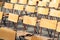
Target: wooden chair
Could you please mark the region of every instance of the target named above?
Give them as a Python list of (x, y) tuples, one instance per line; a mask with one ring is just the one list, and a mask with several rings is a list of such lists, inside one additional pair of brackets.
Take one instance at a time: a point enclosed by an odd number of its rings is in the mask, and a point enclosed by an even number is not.
[[(29, 6), (27, 5), (25, 9), (25, 11), (33, 13), (35, 12), (35, 6)], [(32, 9), (32, 10), (31, 11), (31, 9)]]
[(53, 0), (49, 3), (49, 7), (56, 8), (58, 8), (59, 4), (59, 0)]
[(50, 11), (49, 15), (55, 17), (60, 17), (60, 10), (50, 9)]
[(11, 10), (9, 11), (13, 12), (13, 4), (5, 2), (3, 8), (5, 8), (4, 12), (7, 10)]
[(18, 3), (23, 4), (27, 4), (27, 0), (19, 0)]
[[(21, 13), (24, 10), (24, 5), (19, 5), (19, 4), (16, 4), (14, 5), (14, 10), (18, 11), (19, 14), (23, 14)], [(14, 11), (14, 12), (16, 12)], [(20, 12), (19, 12), (20, 11)]]
[[(45, 28), (49, 29), (54, 30), (54, 34), (53, 39), (54, 40), (56, 28), (57, 22), (57, 20), (51, 20), (43, 18), (41, 18), (40, 23), (40, 28)], [(42, 32), (42, 29), (40, 29), (40, 32)]]
[[(17, 25), (19, 16), (16, 14), (9, 13), (8, 20), (9, 22), (13, 22), (15, 30), (17, 27)], [(9, 24), (8, 25), (9, 27)]]
[(57, 27), (56, 31), (58, 34), (57, 40), (59, 40), (59, 36), (60, 30), (60, 22), (57, 23)]
[(38, 7), (37, 12), (38, 14), (47, 15), (48, 15), (49, 12), (49, 8)]
[(39, 1), (38, 6), (46, 7), (47, 6), (47, 2), (41, 1)]
[[(26, 25), (29, 25), (34, 26), (34, 32), (36, 32), (36, 28), (35, 30), (36, 26), (37, 17), (36, 19), (36, 17), (24, 16), (23, 17), (23, 18), (24, 30), (26, 30)], [(28, 20), (29, 20), (29, 21), (28, 22)]]
[(4, 40), (15, 40), (16, 38), (16, 32), (14, 30), (7, 28), (5, 28), (1, 27), (0, 30), (0, 38)]
[(11, 3), (17, 3), (19, 1), (17, 0), (10, 0)]

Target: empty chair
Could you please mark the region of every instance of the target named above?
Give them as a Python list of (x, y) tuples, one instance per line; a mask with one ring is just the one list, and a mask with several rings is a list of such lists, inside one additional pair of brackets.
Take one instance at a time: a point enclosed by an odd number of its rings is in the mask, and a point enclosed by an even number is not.
[(33, 13), (35, 12), (35, 6), (29, 6), (27, 5), (25, 9), (25, 11)]
[(17, 3), (19, 1), (17, 0), (10, 0), (11, 3)]
[(56, 8), (60, 7), (59, 6), (59, 0), (53, 0), (49, 3), (49, 7)]
[(57, 40), (59, 40), (59, 36), (60, 30), (60, 22), (58, 22), (56, 32), (57, 30), (58, 35)]
[[(17, 28), (17, 24), (19, 16), (16, 14), (9, 13), (8, 20), (9, 22), (13, 22), (15, 30)], [(11, 24), (8, 24), (8, 28), (9, 26)]]
[(49, 8), (38, 7), (37, 12), (38, 14), (47, 15), (48, 15), (49, 12)]
[(47, 2), (41, 1), (39, 1), (38, 6), (40, 6), (43, 7), (41, 6), (46, 7), (47, 6)]
[[(37, 18), (36, 17), (24, 16), (23, 15), (23, 20), (24, 28), (26, 31), (26, 26), (24, 25), (29, 25), (34, 26), (34, 30), (35, 32), (36, 21), (37, 23)], [(29, 21), (28, 22), (28, 20), (29, 20)]]
[(7, 28), (5, 28), (1, 27), (0, 30), (0, 38), (4, 40), (15, 40), (16, 38), (16, 32), (14, 30)]
[(12, 8), (13, 10), (13, 4), (5, 2), (3, 7), (6, 9), (6, 10), (3, 11), (6, 12), (4, 11), (9, 10), (12, 12), (13, 12)]
[[(20, 11), (23, 11), (24, 9), (24, 5), (15, 4), (14, 6), (14, 10)], [(14, 12), (15, 12), (16, 11), (14, 11)], [(19, 13), (19, 12), (18, 11), (18, 13)]]
[[(53, 30), (54, 33), (53, 40), (55, 36), (55, 32), (57, 24), (57, 20), (53, 20), (42, 18), (41, 17), (40, 24), (40, 29), (41, 27), (40, 32), (42, 32), (42, 28), (44, 28), (48, 29)], [(51, 35), (52, 35), (52, 34), (51, 33)]]
[(27, 4), (27, 0), (19, 0), (18, 3), (23, 4)]
[(60, 10), (50, 9), (50, 11), (49, 15), (55, 17), (60, 17)]

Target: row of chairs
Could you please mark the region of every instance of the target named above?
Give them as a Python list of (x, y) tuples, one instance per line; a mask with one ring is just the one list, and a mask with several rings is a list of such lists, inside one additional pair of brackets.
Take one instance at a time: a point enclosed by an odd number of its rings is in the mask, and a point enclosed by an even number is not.
[[(48, 7), (46, 8), (42, 7), (38, 7), (36, 11), (36, 8), (35, 6), (31, 6), (27, 5), (25, 9), (25, 12), (26, 10), (27, 14), (30, 14), (27, 12), (30, 12), (34, 14), (35, 12), (38, 12), (36, 14), (40, 15), (39, 14), (43, 15), (47, 15), (55, 17), (60, 17), (60, 13), (59, 15), (60, 11), (60, 10), (54, 9), (49, 9)], [(15, 4), (14, 6), (14, 10), (22, 11), (24, 11), (24, 5)], [(13, 11), (12, 8), (13, 10), (13, 4), (7, 3), (5, 3), (4, 6), (4, 8), (9, 9), (11, 9)], [(16, 11), (14, 11), (15, 14)], [(21, 14), (23, 14), (22, 12)], [(32, 10), (31, 11), (31, 9), (32, 9)], [(18, 11), (18, 13), (19, 13), (19, 12)]]
[[(21, 0), (12, 0), (10, 1), (11, 3), (17, 3), (17, 2), (21, 4), (27, 4), (28, 3), (28, 5), (36, 5), (38, 1), (38, 6), (45, 6), (46, 7), (48, 5), (49, 7), (58, 8), (59, 5), (60, 3), (59, 0), (43, 0), (41, 1), (41, 0), (23, 0), (21, 1)], [(49, 4), (49, 5), (48, 4)]]
[[(59, 27), (60, 25), (59, 24), (60, 24), (60, 22), (57, 22), (57, 20), (50, 20), (50, 19), (42, 18), (40, 19), (40, 22), (38, 22), (41, 29), (40, 29), (40, 34), (42, 32), (42, 28), (47, 28), (48, 29), (54, 30), (54, 36), (55, 36), (55, 31), (57, 31), (59, 34), (60, 30)], [(36, 32), (37, 17), (31, 17), (26, 15), (25, 16), (24, 15), (22, 19), (23, 19), (24, 28), (23, 29), (26, 30), (27, 28), (26, 28), (26, 25), (31, 25), (34, 26), (34, 32)], [(16, 24), (18, 23), (19, 15), (16, 14), (9, 13), (9, 15), (8, 15), (8, 20), (9, 22), (14, 22), (15, 23), (14, 30), (17, 30), (17, 25)], [(0, 12), (1, 15), (0, 15), (0, 20), (2, 20), (3, 17), (2, 16), (3, 16), (3, 12)], [(9, 24), (8, 25), (9, 25)], [(8, 26), (9, 27), (9, 26)], [(16, 28), (16, 29), (15, 29)]]

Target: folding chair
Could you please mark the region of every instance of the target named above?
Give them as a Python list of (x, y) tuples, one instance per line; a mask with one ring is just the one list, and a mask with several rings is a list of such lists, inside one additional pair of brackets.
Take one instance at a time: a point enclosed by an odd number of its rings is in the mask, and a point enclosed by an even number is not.
[(49, 15), (55, 17), (60, 17), (60, 10), (50, 9), (50, 11)]
[(37, 12), (38, 14), (47, 15), (48, 15), (49, 12), (49, 8), (38, 7)]
[(18, 3), (21, 4), (27, 4), (27, 1), (29, 0), (19, 0)]
[[(14, 10), (16, 10), (17, 10), (19, 14), (23, 14), (21, 13), (24, 9), (24, 5), (15, 4), (14, 6)], [(16, 11), (14, 11), (14, 12), (15, 12)], [(19, 13), (19, 11), (20, 11), (20, 12)]]
[(0, 25), (2, 25), (3, 13), (4, 12), (0, 12), (0, 20), (1, 24)]
[(53, 40), (54, 40), (56, 28), (57, 24), (57, 20), (48, 20), (50, 19), (41, 18), (40, 23), (40, 29), (41, 27), (40, 32), (42, 32), (42, 28), (45, 28), (53, 30), (54, 32)]
[(19, 1), (17, 0), (10, 0), (11, 3), (17, 3)]
[(59, 36), (60, 30), (60, 22), (57, 23), (57, 27), (56, 31), (58, 34), (57, 40), (59, 40)]
[(35, 6), (31, 6), (27, 5), (25, 9), (26, 13), (27, 14), (32, 15), (30, 14), (35, 14)]
[(13, 30), (9, 28), (5, 28), (1, 27), (0, 30), (0, 38), (4, 40), (15, 40), (16, 38), (16, 32)]
[(47, 6), (47, 2), (41, 1), (39, 1), (38, 6), (46, 7)]
[(3, 8), (5, 8), (4, 12), (6, 12), (8, 10), (9, 12), (9, 9), (12, 13), (13, 11), (13, 4), (5, 2)]
[[(34, 26), (34, 32), (36, 32), (36, 28), (35, 30), (36, 26), (37, 18), (36, 17), (24, 16), (23, 17), (23, 18), (24, 30), (26, 30), (26, 25), (29, 25)], [(28, 20), (29, 20), (29, 21), (28, 22)]]
[[(13, 22), (14, 26), (14, 29), (17, 29), (18, 17), (20, 17), (16, 14), (9, 13), (8, 20), (9, 22)], [(9, 24), (8, 22), (8, 26), (9, 28)]]
[(59, 6), (59, 0), (53, 0), (49, 3), (49, 7), (56, 8), (60, 7)]

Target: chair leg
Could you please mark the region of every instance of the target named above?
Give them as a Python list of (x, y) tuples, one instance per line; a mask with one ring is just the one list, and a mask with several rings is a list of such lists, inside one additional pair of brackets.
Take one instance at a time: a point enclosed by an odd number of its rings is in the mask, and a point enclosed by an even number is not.
[(47, 29), (49, 37), (51, 38), (52, 36), (52, 30), (49, 30)]
[(34, 33), (36, 33), (36, 26), (34, 26)]
[(40, 26), (40, 35), (42, 35), (42, 28)]
[(17, 31), (17, 25), (19, 24), (15, 23), (14, 24), (14, 30)]
[(57, 40), (59, 40), (59, 32), (58, 35)]
[(26, 30), (27, 29), (25, 24), (23, 24), (24, 26), (23, 30)]
[(55, 36), (55, 32), (57, 31), (54, 31), (54, 33), (53, 40), (54, 40)]

